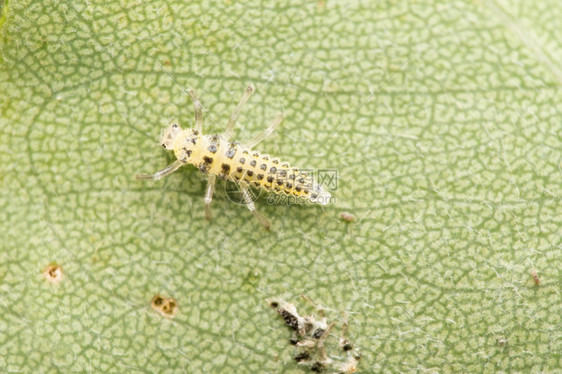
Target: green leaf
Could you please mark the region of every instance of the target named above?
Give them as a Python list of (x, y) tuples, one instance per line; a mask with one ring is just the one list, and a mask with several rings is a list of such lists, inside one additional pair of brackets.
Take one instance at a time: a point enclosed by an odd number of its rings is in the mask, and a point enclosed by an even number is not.
[[(562, 370), (561, 296), (562, 176), (562, 41), (559, 30), (562, 8), (559, 1), (527, 2), (507, 1), (335, 2), (211, 2), (46, 1), (3, 2), (0, 19), (0, 285), (3, 294), (0, 322), (0, 365), (6, 372), (304, 372), (293, 362), (288, 330), (264, 299), (277, 296), (305, 308), (298, 295), (305, 294), (330, 309), (330, 318), (340, 322), (339, 309), (350, 315), (350, 338), (362, 352), (361, 371), (550, 372)], [(303, 168), (338, 170), (337, 203), (323, 207), (270, 205), (263, 196), (255, 204), (274, 223), (271, 233), (263, 230), (245, 207), (230, 202), (220, 181), (213, 202), (214, 220), (204, 221), (204, 176), (189, 166), (159, 182), (135, 181), (134, 174), (158, 171), (174, 159), (158, 145), (160, 131), (174, 119), (185, 127), (193, 125), (193, 106), (186, 89), (195, 88), (204, 106), (205, 132), (220, 132), (249, 82), (257, 91), (243, 109), (235, 134), (243, 142), (264, 128), (281, 112), (285, 123), (258, 148)], [(179, 310), (174, 318), (164, 318), (149, 307), (155, 293), (176, 298)], [(62, 266), (63, 278), (57, 285), (47, 282), (41, 272), (52, 262)], [(351, 224), (338, 218), (342, 211), (358, 217)], [(541, 284), (535, 285), (530, 272), (536, 271)]]

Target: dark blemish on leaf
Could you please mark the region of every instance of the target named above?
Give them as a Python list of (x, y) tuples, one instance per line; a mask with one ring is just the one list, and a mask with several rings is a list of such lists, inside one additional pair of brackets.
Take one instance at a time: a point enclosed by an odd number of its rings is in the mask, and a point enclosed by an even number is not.
[(308, 352), (304, 351), (302, 352), (300, 352), (294, 356), (294, 358), (296, 362), (300, 362), (306, 360), (310, 358), (310, 354)]
[(43, 273), (48, 282), (52, 283), (53, 284), (57, 284), (62, 280), (63, 274), (62, 267), (59, 265), (55, 263), (51, 263), (44, 269)]
[(177, 311), (177, 307), (178, 307), (177, 303), (175, 299), (170, 297), (170, 298), (165, 297), (159, 294), (155, 294), (151, 302), (151, 306), (156, 312), (165, 317), (172, 318), (174, 317)]
[(534, 270), (530, 273), (533, 279), (534, 283), (536, 286), (540, 285), (541, 281), (536, 270)]
[(319, 339), (323, 335), (325, 331), (324, 329), (319, 328), (315, 330), (312, 336), (315, 339)]
[(287, 325), (292, 328), (296, 330), (299, 328), (299, 323), (298, 318), (289, 312), (285, 310), (281, 310), (281, 316), (282, 316), (286, 324)]
[(314, 372), (321, 372), (324, 368), (325, 367), (324, 363), (320, 362), (321, 361), (317, 361), (311, 366), (310, 370)]

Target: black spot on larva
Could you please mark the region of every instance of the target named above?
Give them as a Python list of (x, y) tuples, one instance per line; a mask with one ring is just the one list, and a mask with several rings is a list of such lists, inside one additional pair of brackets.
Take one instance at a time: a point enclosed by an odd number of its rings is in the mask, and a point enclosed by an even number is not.
[(262, 156), (262, 158), (265, 162), (266, 161), (270, 159), (266, 156)]
[(310, 358), (310, 354), (306, 351), (303, 351), (294, 356), (294, 358), (296, 362), (300, 362), (306, 360)]
[(292, 184), (290, 182), (286, 182), (286, 184), (287, 188), (291, 189), (292, 188)]
[(274, 178), (273, 176), (269, 176), (267, 179), (268, 184), (269, 183), (273, 183), (274, 179)]
[(248, 155), (248, 151), (246, 150), (245, 150), (241, 152), (243, 153), (241, 154)]
[(215, 152), (216, 154), (217, 148), (216, 144), (210, 144), (208, 148), (208, 151), (214, 154)]
[(323, 335), (325, 331), (324, 329), (319, 328), (315, 330), (312, 336), (315, 339), (319, 339)]
[(251, 177), (254, 175), (254, 172), (250, 170), (248, 170), (247, 173), (248, 176)]
[(192, 150), (187, 150), (186, 152), (188, 157), (190, 157), (192, 153)]
[(236, 170), (238, 173), (242, 173), (243, 172), (243, 168), (239, 166), (236, 168)]
[(198, 131), (194, 129), (192, 132), (194, 135), (198, 135), (200, 133)]
[(290, 179), (294, 180), (295, 179), (295, 175), (294, 174), (290, 174), (292, 175), (289, 175), (289, 179)]
[(280, 186), (282, 186), (284, 182), (282, 181), (284, 180), (278, 179), (277, 179), (276, 183)]
[(164, 143), (160, 144), (165, 148), (166, 148), (166, 144)]
[(277, 169), (276, 167), (271, 167), (270, 169), (270, 173), (276, 173)]
[(289, 163), (283, 163), (281, 166), (285, 168), (289, 168)]
[(257, 174), (257, 179), (260, 180), (262, 180), (264, 177), (264, 175), (260, 173)]
[(240, 158), (239, 161), (241, 164), (245, 164), (245, 158)]
[(191, 138), (188, 140), (190, 140), (192, 144), (196, 144), (196, 138)]
[(294, 337), (291, 337), (289, 341), (291, 345), (296, 345), (299, 341), (300, 340)]
[(279, 160), (275, 159), (271, 161), (273, 162), (271, 163), (275, 164), (279, 164)]
[(259, 153), (258, 152), (254, 152), (252, 155), (252, 156), (257, 158), (258, 156), (259, 158)]
[(304, 184), (305, 182), (306, 181), (302, 178), (301, 177), (298, 181), (299, 183)]
[(224, 174), (228, 174), (230, 170), (230, 165), (226, 164), (222, 164), (221, 167), (221, 169)]
[(225, 156), (228, 158), (232, 159), (234, 156), (236, 152), (236, 149), (234, 148), (229, 148), (226, 153)]
[(272, 302), (271, 302), (270, 306), (274, 308), (277, 308), (279, 306), (278, 302), (274, 301)]
[(349, 341), (347, 342), (343, 345), (343, 350), (345, 351), (349, 351), (354, 348), (353, 347), (353, 346)]
[(203, 159), (204, 163), (209, 164), (213, 163), (213, 158), (206, 156), (204, 156)]
[(313, 199), (317, 199), (318, 197), (318, 195), (316, 194), (312, 194), (311, 197)]
[(304, 193), (307, 194), (311, 193), (310, 192), (310, 190), (308, 189), (304, 189)]
[(295, 189), (297, 192), (301, 192), (302, 188), (300, 186), (296, 186)]
[(287, 174), (287, 171), (286, 170), (282, 170), (278, 173), (281, 177), (285, 178)]
[(260, 185), (260, 183), (256, 181), (254, 182), (253, 183), (253, 184), (255, 187), (259, 187)]
[(265, 171), (267, 169), (267, 165), (265, 164), (261, 164), (260, 167), (260, 169)]
[(256, 166), (256, 160), (252, 160), (250, 163), (251, 166), (254, 167)]
[(299, 323), (298, 318), (286, 310), (281, 310), (281, 315), (285, 322), (287, 326), (288, 326), (296, 330), (299, 329)]
[(209, 169), (210, 168), (207, 164), (203, 163), (201, 163), (198, 168), (201, 172), (206, 173)]

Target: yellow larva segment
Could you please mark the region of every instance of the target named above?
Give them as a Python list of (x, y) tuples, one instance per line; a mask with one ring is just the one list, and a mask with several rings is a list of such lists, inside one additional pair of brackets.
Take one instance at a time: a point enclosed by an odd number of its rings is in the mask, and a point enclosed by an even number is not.
[(215, 175), (223, 179), (227, 179), (237, 183), (244, 182), (255, 188), (261, 188), (269, 192), (279, 193), (310, 199), (313, 194), (326, 193), (318, 187), (314, 190), (314, 182), (309, 173), (303, 172), (296, 168), (291, 167), (288, 163), (253, 150), (247, 149), (238, 143), (228, 141), (218, 135), (201, 135), (191, 128), (183, 131), (180, 135), (176, 136), (173, 147), (177, 159), (195, 166), (202, 172)]

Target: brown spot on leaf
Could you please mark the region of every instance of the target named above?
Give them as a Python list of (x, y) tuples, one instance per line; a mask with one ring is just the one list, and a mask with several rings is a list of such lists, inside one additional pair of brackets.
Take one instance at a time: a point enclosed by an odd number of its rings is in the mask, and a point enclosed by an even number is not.
[(51, 263), (44, 269), (43, 273), (48, 282), (55, 284), (57, 284), (61, 281), (63, 277), (63, 273), (62, 268), (61, 266), (55, 263)]
[(178, 304), (174, 298), (168, 298), (157, 293), (152, 299), (151, 306), (156, 312), (165, 317), (172, 318), (174, 317), (177, 311)]

